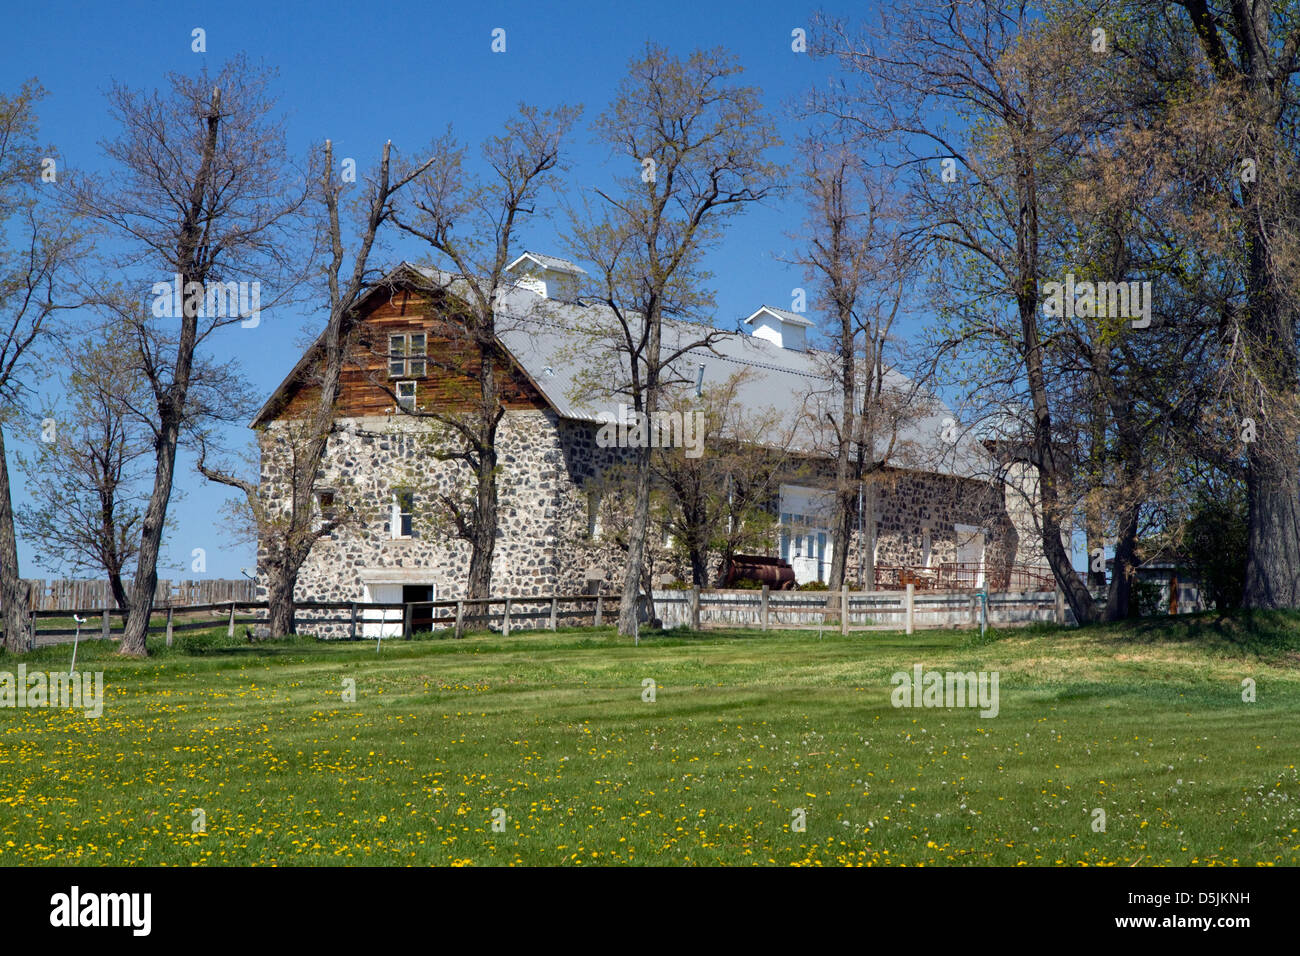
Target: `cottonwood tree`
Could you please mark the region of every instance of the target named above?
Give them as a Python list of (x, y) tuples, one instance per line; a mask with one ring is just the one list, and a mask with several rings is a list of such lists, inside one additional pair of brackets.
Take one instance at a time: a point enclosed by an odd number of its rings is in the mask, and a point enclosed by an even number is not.
[(1065, 179), (1061, 174), (1098, 123), (1099, 106), (1070, 95), (1079, 72), (1061, 67), (1088, 50), (1091, 33), (1079, 22), (1045, 31), (1034, 10), (978, 0), (968, 3), (916, 0), (891, 24), (862, 32), (828, 21), (822, 48), (837, 56), (849, 75), (863, 78), (843, 95), (822, 99), (821, 110), (853, 126), (880, 154), (882, 166), (909, 171), (906, 213), (914, 224), (909, 236), (913, 257), (934, 254), (935, 279), (926, 286), (944, 322), (936, 336), (938, 349), (965, 349), (970, 360), (960, 374), (979, 384), (990, 413), (1020, 422), (1024, 433), (1004, 436), (1004, 442), (1020, 445), (1034, 472), (1044, 555), (1078, 622), (1094, 621), (1099, 612), (1074, 566), (1064, 537), (1073, 523), (1072, 463), (1056, 422), (1061, 396), (1053, 379), (1060, 327), (1044, 310), (1044, 283), (1065, 270), (1048, 242)]
[[(676, 382), (673, 364), (689, 351), (709, 349), (720, 333), (708, 326), (712, 302), (703, 255), (722, 238), (724, 224), (749, 204), (763, 201), (778, 185), (779, 170), (768, 156), (779, 137), (761, 106), (758, 88), (742, 84), (739, 62), (720, 49), (695, 51), (685, 60), (649, 43), (643, 54), (632, 60), (611, 104), (594, 123), (596, 133), (621, 165), (612, 188), (598, 188), (574, 211), (571, 246), (577, 259), (594, 266), (587, 292), (604, 308), (593, 310), (577, 333), (588, 371), (579, 384), (590, 398), (622, 399), (637, 414), (653, 416), (660, 407), (662, 390)], [(650, 514), (652, 474), (650, 447), (634, 450), (636, 483), (618, 625), (620, 634), (632, 635), (636, 627)], [(665, 340), (665, 319), (676, 320), (676, 333)]]
[(116, 607), (127, 612), (130, 603), (124, 575), (137, 550), (145, 500), (142, 484), (152, 452), (152, 435), (147, 427), (148, 393), (144, 377), (131, 363), (128, 344), (109, 333), (99, 333), (50, 350), (49, 363), (63, 370), (58, 379), (59, 402), (47, 407), (29, 430), (30, 455), (19, 455), (19, 465), (27, 480), (30, 502), (17, 510), (17, 524), (36, 549), (37, 560), (55, 572), (89, 573), (106, 577)]
[(77, 305), (68, 287), (74, 262), (79, 254), (80, 238), (75, 221), (59, 214), (47, 192), (59, 188), (57, 163), (52, 151), (39, 145), (36, 106), (45, 93), (35, 81), (26, 82), (15, 94), (0, 94), (0, 611), (3, 615), (5, 648), (12, 654), (26, 650), (30, 635), (25, 612), (29, 595), (20, 575), (5, 435), (32, 386), (32, 364), (42, 336), (49, 332), (59, 310)]
[[(193, 403), (190, 392), (197, 359), (210, 336), (234, 324), (253, 330), (260, 321), (260, 310), (281, 301), (311, 258), (295, 226), (309, 190), (307, 178), (294, 173), (284, 144), (283, 125), (268, 89), (273, 73), (237, 57), (212, 77), (204, 70), (196, 77), (171, 74), (165, 91), (134, 91), (117, 84), (109, 93), (110, 108), (122, 131), (103, 146), (113, 172), (84, 180), (76, 192), (76, 207), (104, 227), (116, 241), (112, 268), (129, 270), (139, 282), (145, 309), (116, 311), (129, 328), (138, 366), (152, 389), (155, 462), (151, 493), (143, 519), (128, 616), (119, 648), (122, 655), (146, 656), (145, 640), (157, 582), (157, 569), (179, 445)], [(180, 289), (180, 304), (161, 289), (174, 283)], [(237, 281), (250, 283), (232, 304)], [(252, 346), (256, 331), (241, 331)]]
[[(1143, 61), (1149, 75), (1162, 80), (1169, 99), (1186, 104), (1184, 131), (1225, 149), (1201, 149), (1197, 161), (1182, 169), (1183, 182), (1195, 189), (1206, 210), (1223, 216), (1216, 224), (1208, 214), (1191, 223), (1202, 243), (1218, 246), (1226, 240), (1241, 252), (1232, 256), (1243, 299), (1239, 308), (1225, 309), (1219, 331), (1225, 344), (1223, 369), (1239, 411), (1238, 428), (1245, 434), (1247, 417), (1254, 426), (1243, 450), (1249, 519), (1248, 548), (1243, 605), (1255, 608), (1300, 607), (1300, 417), (1298, 413), (1297, 320), (1300, 316), (1300, 270), (1296, 266), (1300, 234), (1296, 80), (1300, 70), (1300, 11), (1291, 5), (1262, 2), (1210, 3), (1205, 0), (1179, 0), (1171, 4), (1118, 5), (1120, 10), (1135, 8), (1183, 41), (1193, 40), (1200, 50), (1193, 74), (1205, 78), (1190, 97), (1168, 68), (1168, 56)], [(1211, 171), (1204, 161), (1213, 156), (1229, 159), (1227, 165)]]
[(528, 317), (511, 314), (503, 301), (518, 286), (518, 277), (506, 270), (519, 253), (519, 229), (534, 216), (563, 168), (561, 147), (581, 111), (573, 106), (545, 110), (522, 104), (500, 134), (484, 140), (480, 158), (486, 172), (478, 176), (468, 168), (467, 153), (450, 131), (435, 141), (429, 151), (438, 161), (416, 176), (395, 220), (400, 228), (426, 243), (441, 277), (427, 279), (428, 291), (438, 314), (437, 330), (448, 346), (426, 356), (427, 369), (439, 378), (440, 400), (402, 403), (385, 378), (378, 380), (404, 414), (427, 423), (437, 439), (425, 444), (435, 460), (457, 464), (469, 471), (468, 487), (437, 497), (438, 519), (471, 547), (465, 597), (474, 599), (490, 597), (498, 521), (498, 433), (505, 411), (502, 377), (508, 362), (497, 336)]
[(402, 190), (431, 167), (436, 155), (393, 175), (390, 143), (383, 147), (379, 167), (367, 183), (365, 195), (358, 204), (360, 219), (356, 243), (349, 261), (340, 209), (345, 187), (337, 178), (332, 143), (327, 140), (323, 147), (318, 186), (312, 197), (320, 205), (327, 248), (322, 278), (328, 309), (325, 327), (308, 354), (312, 356), (303, 384), (310, 399), (305, 411), (275, 424), (264, 437), (264, 453), (277, 456), (283, 465), (280, 479), (264, 484), (234, 475), (230, 469), (208, 465), (205, 443), (197, 468), (207, 479), (238, 489), (244, 496), (247, 516), (256, 530), (259, 547), (259, 570), (266, 580), (269, 636), (275, 638), (296, 633), (294, 593), (299, 573), (316, 542), (359, 516), (358, 505), (336, 489), (337, 498), (325, 514), (317, 504), (317, 484), (325, 451), (334, 427), (341, 381), (361, 301), (373, 287), (376, 277), (370, 261), (382, 228), (394, 216), (396, 199)]

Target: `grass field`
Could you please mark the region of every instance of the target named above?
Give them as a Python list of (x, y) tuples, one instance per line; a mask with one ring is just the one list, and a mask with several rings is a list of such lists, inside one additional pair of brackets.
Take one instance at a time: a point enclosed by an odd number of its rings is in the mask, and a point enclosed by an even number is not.
[[(469, 639), (329, 645), (305, 639), (253, 648), (227, 643), (223, 630), (187, 635), (146, 661), (126, 661), (95, 642), (81, 645), (79, 670), (104, 670), (106, 706), (98, 720), (64, 709), (0, 709), (0, 864), (152, 865), (257, 864), (738, 864), (1267, 865), (1300, 863), (1300, 617), (1279, 614), (1066, 630), (902, 634), (730, 633), (650, 636), (638, 648), (606, 631), (476, 636)], [(934, 669), (1000, 673), (1000, 713), (984, 719), (973, 709), (895, 709), (890, 675), (918, 663)], [(66, 669), (70, 647), (0, 659), (0, 671)], [(1256, 681), (1257, 702), (1242, 702), (1242, 679)], [(1104, 833), (1092, 829), (1097, 808), (1107, 815)], [(356, 702), (342, 700), (348, 678), (355, 680)], [(655, 681), (655, 701), (642, 700), (646, 680)]]

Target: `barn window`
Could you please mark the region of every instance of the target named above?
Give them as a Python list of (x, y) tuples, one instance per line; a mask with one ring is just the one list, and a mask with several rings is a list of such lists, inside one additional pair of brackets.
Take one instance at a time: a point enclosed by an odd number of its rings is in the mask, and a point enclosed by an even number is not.
[(416, 406), (416, 383), (413, 381), (396, 382), (396, 393), (398, 405), (408, 411), (414, 411)]
[(412, 333), (389, 334), (388, 371), (389, 378), (423, 378), (426, 373), (427, 340), (425, 332)]
[(320, 515), (321, 521), (331, 521), (335, 519), (336, 515), (336, 492), (332, 490), (319, 490), (317, 494)]
[(413, 537), (413, 509), (414, 493), (408, 490), (398, 490), (393, 493), (391, 526), (393, 539)]

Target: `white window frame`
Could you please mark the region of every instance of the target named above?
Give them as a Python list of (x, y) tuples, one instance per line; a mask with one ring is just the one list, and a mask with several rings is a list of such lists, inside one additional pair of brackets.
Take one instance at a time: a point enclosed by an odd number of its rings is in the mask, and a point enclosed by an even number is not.
[[(395, 391), (398, 406), (409, 411), (415, 411), (417, 403), (417, 383), (412, 380), (404, 380), (395, 382)], [(404, 387), (409, 387), (409, 395), (403, 395)]]
[[(426, 332), (388, 333), (388, 379), (422, 378), (427, 375), (427, 353), (428, 337)], [(416, 339), (420, 340), (418, 347), (412, 343)]]

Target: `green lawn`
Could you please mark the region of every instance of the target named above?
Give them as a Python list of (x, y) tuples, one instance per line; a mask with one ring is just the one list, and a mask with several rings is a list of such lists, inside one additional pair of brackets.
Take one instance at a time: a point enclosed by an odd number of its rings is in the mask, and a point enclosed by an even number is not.
[[(228, 644), (223, 630), (185, 635), (147, 661), (125, 661), (96, 641), (81, 645), (79, 670), (103, 669), (107, 702), (100, 719), (61, 709), (0, 709), (0, 864), (815, 864), (1294, 864), (1300, 861), (1300, 617), (1279, 614), (1221, 621), (1211, 616), (1123, 628), (1005, 631), (980, 638), (952, 631), (914, 634), (718, 633), (650, 636), (638, 648), (604, 630), (499, 636), (343, 645), (301, 640), (254, 648)], [(889, 676), (918, 663), (940, 670), (1000, 672), (1000, 714), (985, 719), (972, 709), (894, 709)], [(70, 646), (0, 659), (0, 671), (67, 668)], [(1256, 680), (1258, 701), (1243, 703), (1241, 681)], [(355, 679), (356, 703), (342, 701), (345, 678)], [(647, 678), (658, 685), (654, 703), (641, 699)], [(1106, 811), (1105, 832), (1091, 828), (1095, 809)], [(193, 833), (196, 808), (206, 816), (206, 833)], [(806, 815), (806, 831), (792, 831), (798, 809)], [(504, 832), (492, 829), (496, 809), (504, 810)]]

